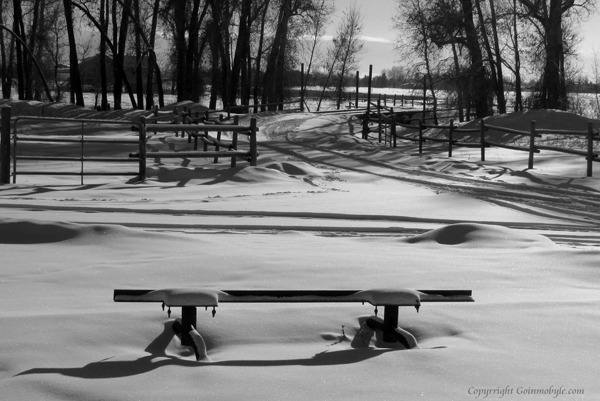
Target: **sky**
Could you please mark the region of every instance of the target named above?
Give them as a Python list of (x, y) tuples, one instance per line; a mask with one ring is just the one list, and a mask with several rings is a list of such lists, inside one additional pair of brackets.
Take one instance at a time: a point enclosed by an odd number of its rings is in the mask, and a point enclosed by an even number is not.
[[(393, 28), (392, 19), (396, 11), (397, 0), (334, 0), (336, 9), (333, 15), (328, 34), (333, 35), (344, 11), (354, 4), (358, 6), (363, 16), (363, 33), (365, 44), (363, 53), (359, 65), (360, 76), (368, 74), (369, 65), (373, 64), (373, 75), (380, 74), (383, 69), (387, 69), (399, 64), (399, 56), (394, 49), (394, 41), (397, 34)], [(578, 48), (584, 62), (590, 64), (595, 50), (600, 54), (600, 45), (596, 40), (600, 35), (600, 11), (595, 11), (586, 21), (581, 24), (582, 32), (582, 42)]]

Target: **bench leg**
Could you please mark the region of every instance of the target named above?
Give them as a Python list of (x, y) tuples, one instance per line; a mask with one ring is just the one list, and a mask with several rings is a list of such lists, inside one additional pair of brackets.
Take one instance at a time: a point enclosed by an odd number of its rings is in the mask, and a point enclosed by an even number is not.
[(398, 306), (385, 306), (384, 313), (383, 336), (383, 341), (388, 342), (396, 342), (396, 335), (395, 330), (398, 326)]
[(382, 331), (383, 335), (382, 341), (389, 343), (400, 343), (408, 349), (413, 348), (409, 342), (402, 334), (397, 331), (398, 325), (398, 306), (385, 306), (383, 323), (374, 319), (369, 319), (365, 322), (371, 329)]
[(181, 344), (187, 346), (193, 346), (193, 341), (189, 333), (191, 327), (196, 327), (197, 320), (197, 312), (196, 307), (192, 306), (182, 306), (182, 315), (181, 340)]

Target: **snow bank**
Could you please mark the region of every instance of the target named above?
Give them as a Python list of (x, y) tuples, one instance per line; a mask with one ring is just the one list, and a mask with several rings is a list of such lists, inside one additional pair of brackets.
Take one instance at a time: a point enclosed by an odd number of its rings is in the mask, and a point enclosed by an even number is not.
[(65, 242), (71, 243), (101, 241), (99, 240), (112, 241), (116, 238), (146, 238), (151, 235), (161, 238), (161, 234), (152, 234), (126, 228), (121, 226), (98, 224), (89, 225), (83, 224), (77, 224), (62, 222), (46, 222), (35, 220), (0, 219), (0, 244), (21, 244), (25, 245), (46, 244)]
[(414, 236), (405, 240), (409, 244), (434, 244), (458, 246), (470, 247), (509, 248), (550, 247), (554, 247), (554, 243), (546, 237), (534, 233), (530, 233), (520, 230), (515, 230), (500, 226), (487, 225), (474, 223), (459, 223), (445, 226), (420, 235)]

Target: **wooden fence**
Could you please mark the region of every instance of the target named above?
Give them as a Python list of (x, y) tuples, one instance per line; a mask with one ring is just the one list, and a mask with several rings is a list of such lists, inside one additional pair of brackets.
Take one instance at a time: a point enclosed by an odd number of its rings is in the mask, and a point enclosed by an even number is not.
[[(397, 147), (397, 139), (412, 141), (418, 143), (418, 152), (423, 153), (423, 145), (427, 142), (447, 143), (448, 149), (448, 157), (452, 157), (453, 147), (479, 147), (481, 154), (481, 161), (485, 161), (486, 148), (495, 147), (528, 152), (528, 168), (532, 169), (534, 165), (534, 154), (544, 150), (576, 155), (585, 157), (587, 164), (587, 176), (592, 177), (592, 163), (600, 161), (598, 153), (595, 149), (595, 141), (600, 141), (600, 135), (598, 130), (594, 128), (593, 123), (588, 123), (586, 129), (580, 130), (558, 130), (537, 128), (536, 121), (531, 121), (529, 130), (525, 131), (486, 124), (484, 120), (480, 120), (478, 128), (461, 128), (455, 125), (452, 119), (448, 125), (430, 124), (423, 123), (426, 119), (424, 114), (419, 118), (414, 118), (414, 114), (404, 111), (396, 112), (392, 109), (380, 111), (384, 108), (378, 108), (378, 113), (373, 117), (363, 119), (363, 137), (367, 138), (370, 130), (367, 126), (365, 131), (365, 123), (374, 122), (377, 126), (378, 140), (393, 147)], [(586, 139), (585, 149), (575, 149), (557, 146), (551, 146), (536, 142), (536, 139), (542, 138), (545, 134), (564, 137), (582, 137)], [(527, 138), (527, 146), (512, 145), (495, 141), (486, 136), (487, 132), (491, 130), (519, 138)], [(462, 142), (455, 139), (455, 133), (471, 133), (479, 136), (479, 142)], [(401, 135), (397, 133), (399, 127), (412, 129), (414, 133)], [(435, 136), (431, 131), (426, 133), (425, 129), (430, 129), (442, 135)]]
[[(0, 155), (2, 162), (0, 184), (10, 183), (10, 175), (14, 184), (18, 175), (27, 175), (80, 176), (82, 185), (85, 176), (136, 175), (136, 171), (107, 171), (106, 163), (119, 164), (137, 162), (128, 157), (94, 156), (88, 156), (87, 152), (90, 145), (109, 144), (116, 147), (125, 146), (138, 146), (140, 141), (132, 139), (109, 139), (86, 135), (86, 126), (90, 124), (121, 125), (131, 126), (131, 122), (119, 120), (76, 119), (29, 116), (21, 116), (10, 121), (10, 108), (3, 108), (2, 151)], [(79, 135), (31, 135), (19, 132), (20, 123), (26, 121), (54, 123), (60, 122), (77, 124), (79, 131)], [(47, 163), (56, 161), (61, 162), (76, 162), (79, 166), (78, 171), (53, 171), (48, 168)], [(77, 146), (72, 153), (57, 155), (41, 148), (40, 144), (60, 145), (62, 152), (69, 144)], [(18, 170), (18, 161), (36, 161), (45, 162), (40, 169), (32, 169)], [(35, 144), (36, 153), (24, 155), (19, 150), (23, 143), (30, 143)], [(89, 168), (88, 163), (97, 165), (102, 162), (102, 168)], [(11, 136), (11, 122), (14, 128)], [(10, 162), (12, 160), (12, 174)], [(12, 150), (10, 143), (12, 139)], [(3, 121), (7, 121), (6, 126)]]
[[(160, 123), (153, 117), (142, 117), (140, 122), (139, 129), (140, 142), (146, 142), (147, 132), (174, 132), (177, 137), (181, 131), (182, 138), (187, 134), (189, 143), (194, 139), (194, 150), (186, 151), (146, 151), (146, 146), (140, 147), (140, 153), (130, 155), (140, 160), (140, 179), (146, 179), (146, 159), (152, 157), (159, 158), (201, 158), (212, 157), (216, 163), (220, 157), (231, 158), (231, 166), (235, 168), (238, 157), (247, 160), (251, 166), (256, 166), (258, 157), (257, 142), (257, 131), (256, 118), (251, 118), (249, 127), (238, 125), (239, 120), (235, 119), (232, 125), (222, 121), (214, 122), (206, 118), (194, 120), (188, 115), (183, 113), (180, 122)], [(238, 149), (238, 134), (247, 134), (249, 141), (249, 150), (243, 151)], [(221, 135), (225, 132), (232, 132), (232, 140), (228, 143), (221, 141)], [(202, 141), (204, 145), (203, 150), (198, 151), (198, 140)], [(210, 145), (215, 147), (214, 151), (207, 150)], [(216, 133), (216, 137), (211, 136), (210, 133)], [(153, 123), (148, 123), (148, 120), (153, 121)], [(222, 151), (221, 148), (228, 148)]]
[[(11, 108), (7, 106), (1, 108), (0, 153), (0, 184), (9, 184), (11, 175), (14, 184), (18, 175), (67, 175), (80, 176), (83, 185), (84, 176), (135, 175), (141, 180), (146, 179), (146, 158), (151, 157), (174, 158), (212, 157), (216, 163), (219, 157), (231, 158), (231, 167), (235, 166), (238, 158), (246, 159), (252, 166), (256, 166), (258, 154), (257, 147), (257, 132), (256, 119), (251, 119), (249, 126), (240, 126), (237, 119), (231, 124), (224, 121), (216, 122), (206, 120), (201, 123), (197, 121), (189, 121), (189, 115), (175, 124), (172, 120), (168, 123), (158, 123), (159, 116), (152, 116), (153, 123), (148, 123), (147, 117), (141, 117), (137, 124), (127, 121), (120, 120), (82, 119), (23, 116), (11, 119)], [(180, 131), (182, 136), (188, 135), (188, 141), (195, 140), (195, 151), (187, 151), (147, 152), (146, 147), (149, 132), (174, 132), (177, 136)], [(45, 135), (31, 135), (19, 130), (22, 121), (80, 124), (80, 132), (76, 135), (57, 135), (53, 132)], [(86, 124), (103, 125), (125, 125), (139, 133), (138, 139), (102, 138), (86, 134)], [(108, 144), (118, 146), (131, 146), (136, 148), (137, 152), (127, 151), (128, 157), (88, 156), (87, 151), (90, 144)], [(61, 162), (75, 162), (79, 164), (78, 171), (52, 171), (46, 164), (40, 169), (19, 169), (18, 161)], [(36, 147), (37, 153), (24, 155), (19, 151), (22, 143), (61, 145), (61, 153), (64, 153), (64, 144), (77, 145), (76, 149), (66, 156), (53, 154), (51, 147), (42, 152)], [(108, 171), (106, 167), (109, 164), (138, 163), (138, 171)], [(238, 149), (238, 137), (239, 133), (248, 135), (249, 149), (244, 151)], [(232, 132), (232, 142), (226, 143), (221, 140), (221, 132)], [(88, 163), (103, 163), (101, 169), (90, 169)], [(198, 139), (205, 144), (202, 152), (197, 150)], [(210, 145), (215, 145), (215, 151), (207, 151)], [(216, 133), (216, 137), (211, 136), (212, 131)]]

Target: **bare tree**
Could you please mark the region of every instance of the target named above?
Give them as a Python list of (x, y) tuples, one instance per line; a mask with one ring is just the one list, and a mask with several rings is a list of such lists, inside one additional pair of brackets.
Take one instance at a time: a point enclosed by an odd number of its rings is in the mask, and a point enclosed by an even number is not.
[[(504, 94), (504, 87), (502, 67), (502, 56), (500, 52), (498, 40), (498, 33), (494, 0), (488, 0), (490, 8), (489, 15), (485, 15), (480, 1), (476, 1), (475, 5), (479, 19), (480, 25), (481, 36), (490, 68), (491, 78), (496, 96), (498, 112), (502, 114), (506, 113), (506, 102)], [(488, 24), (491, 28), (491, 34), (488, 33)]]
[(342, 46), (336, 46), (334, 41), (334, 45), (330, 48), (328, 53), (328, 57), (325, 62), (325, 68), (327, 72), (327, 75), (320, 94), (317, 106), (317, 111), (319, 111), (326, 91), (329, 86), (337, 64), (340, 58), (342, 50)]
[(201, 0), (170, 0), (164, 6), (161, 13), (163, 21), (169, 30), (173, 44), (172, 55), (175, 65), (175, 75), (178, 101), (185, 100), (199, 101), (200, 94), (199, 57), (199, 36), (207, 14), (209, 5), (208, 0), (202, 4)]
[[(9, 99), (11, 95), (12, 85), (12, 57), (14, 46), (14, 39), (11, 35), (8, 49), (6, 48), (4, 30), (0, 28), (0, 81), (3, 99)], [(4, 10), (8, 9), (9, 4), (8, 0), (0, 0), (0, 25), (4, 26)]]
[(539, 89), (539, 106), (543, 108), (550, 108), (566, 110), (568, 106), (568, 101), (565, 71), (566, 40), (564, 29), (567, 16), (578, 8), (591, 7), (591, 2), (587, 0), (577, 3), (573, 0), (518, 0), (526, 8), (529, 19), (536, 24), (544, 50), (544, 64)]
[[(107, 48), (105, 35), (101, 35), (100, 42), (100, 71), (101, 93), (101, 104), (100, 106), (101, 110), (108, 110), (108, 93), (106, 61), (106, 50)], [(107, 33), (110, 15), (110, 4), (108, 0), (100, 0), (99, 19), (100, 28)]]
[(69, 56), (70, 74), (71, 102), (81, 106), (84, 106), (83, 94), (77, 56), (77, 44), (75, 39), (73, 22), (72, 5), (72, 0), (63, 0), (65, 19), (69, 44)]
[(337, 36), (333, 41), (334, 45), (342, 48), (337, 70), (337, 85), (336, 89), (337, 95), (337, 109), (340, 109), (343, 91), (348, 72), (357, 69), (358, 56), (362, 50), (364, 44), (360, 38), (360, 34), (362, 31), (362, 19), (360, 11), (354, 3), (344, 14), (343, 21)]
[(314, 0), (277, 0), (275, 4), (278, 6), (277, 22), (273, 39), (267, 59), (263, 83), (263, 94), (262, 98), (263, 102), (271, 104), (270, 109), (274, 110), (278, 108), (283, 108), (283, 102), (285, 98), (285, 76), (288, 69), (287, 61), (290, 55), (290, 46), (291, 40), (290, 36), (291, 28), (295, 18), (315, 11), (315, 5)]
[(320, 0), (317, 4), (316, 12), (310, 14), (307, 22), (309, 25), (311, 33), (310, 36), (311, 39), (309, 43), (307, 68), (306, 70), (305, 77), (301, 91), (305, 90), (306, 86), (309, 86), (310, 75), (314, 62), (319, 58), (319, 46), (321, 43), (321, 38), (325, 31), (326, 25), (329, 20), (329, 15), (333, 12), (333, 7), (329, 0)]
[(65, 29), (65, 21), (61, 17), (62, 9), (57, 1), (47, 12), (47, 17), (48, 24), (45, 30), (48, 37), (45, 48), (51, 70), (51, 74), (54, 84), (57, 101), (60, 101), (62, 94), (62, 88), (64, 83), (59, 74), (60, 67), (65, 63), (65, 48), (69, 46), (64, 39)]
[(263, 73), (261, 68), (265, 45), (265, 33), (267, 22), (267, 17), (271, 0), (264, 0), (262, 8), (255, 9), (256, 13), (256, 18), (260, 18), (260, 24), (259, 33), (257, 41), (257, 49), (255, 57), (255, 67), (254, 88), (253, 92), (254, 112), (258, 112), (259, 96), (259, 92), (262, 87), (262, 77)]
[[(430, 27), (431, 4), (423, 0), (410, 0), (408, 1), (399, 1), (397, 11), (393, 19), (395, 28), (400, 32), (399, 38), (396, 48), (404, 54), (409, 60), (412, 54), (416, 53), (419, 57), (416, 61), (418, 69), (424, 69), (424, 74), (434, 101), (436, 98), (434, 87), (434, 62), (436, 50)], [(457, 93), (459, 93), (459, 110), (462, 114), (461, 102), (462, 96), (460, 96), (464, 87), (459, 84), (459, 80), (457, 79)], [(456, 69), (457, 77), (459, 76), (458, 58), (456, 58)], [(457, 25), (453, 22), (445, 25), (454, 27)], [(455, 39), (451, 39), (449, 43), (456, 43)], [(452, 32), (451, 36), (456, 36), (456, 32)], [(456, 51), (454, 56), (458, 57)], [(451, 49), (455, 50), (454, 45)]]

